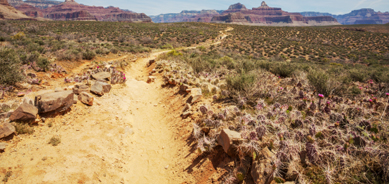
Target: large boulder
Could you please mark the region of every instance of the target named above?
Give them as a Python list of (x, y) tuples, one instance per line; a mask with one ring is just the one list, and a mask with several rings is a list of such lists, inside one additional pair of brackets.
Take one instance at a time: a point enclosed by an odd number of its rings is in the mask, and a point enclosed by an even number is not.
[(262, 149), (260, 154), (259, 155), (259, 160), (253, 162), (251, 170), (251, 175), (253, 179), (256, 184), (269, 184), (273, 181), (274, 177), (274, 170), (273, 166), (272, 161), (274, 155), (267, 147), (263, 149)]
[(101, 96), (105, 94), (103, 93), (109, 93), (111, 89), (111, 85), (107, 83), (98, 81), (97, 80), (93, 86), (92, 86), (90, 91), (95, 94)]
[(70, 108), (74, 103), (74, 95), (73, 91), (59, 91), (61, 92), (48, 93), (41, 95), (35, 97), (35, 105), (37, 106), (39, 113), (44, 113), (56, 111), (58, 112), (62, 112)]
[(14, 133), (15, 133), (15, 127), (9, 123), (4, 123), (0, 124), (0, 139), (8, 136)]
[(87, 105), (91, 106), (93, 105), (94, 97), (89, 94), (85, 92), (83, 92), (78, 96), (78, 100)]
[(7, 143), (0, 143), (0, 151), (4, 151), (7, 145)]
[(218, 144), (221, 145), (226, 153), (231, 156), (235, 156), (236, 154), (236, 149), (237, 149), (236, 145), (233, 144), (233, 141), (236, 141), (242, 138), (239, 132), (228, 130), (230, 129), (223, 129), (220, 134), (217, 138)]
[(104, 81), (110, 81), (111, 75), (109, 72), (98, 72), (100, 73), (93, 74), (92, 77), (93, 78), (97, 80)]
[(34, 106), (28, 103), (24, 103), (18, 107), (11, 115), (10, 117), (9, 117), (11, 121), (15, 121), (22, 120), (22, 121), (36, 119), (36, 115), (38, 114), (38, 109)]
[(191, 89), (192, 104), (193, 103), (197, 102), (201, 99), (202, 95), (202, 92), (200, 88), (195, 88)]
[(78, 95), (83, 92), (89, 92), (90, 90), (89, 86), (87, 85), (79, 84), (81, 85), (75, 85), (74, 89), (73, 87), (73, 92)]

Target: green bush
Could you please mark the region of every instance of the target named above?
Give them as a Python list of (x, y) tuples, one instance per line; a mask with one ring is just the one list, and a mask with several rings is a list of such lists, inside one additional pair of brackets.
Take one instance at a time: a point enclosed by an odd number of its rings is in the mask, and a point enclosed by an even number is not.
[(247, 89), (253, 85), (256, 80), (256, 75), (253, 73), (245, 73), (243, 70), (243, 72), (237, 75), (227, 77), (227, 85), (229, 89), (233, 89), (239, 91), (247, 91)]
[(82, 58), (86, 60), (91, 60), (95, 58), (96, 54), (95, 52), (88, 50), (84, 52), (83, 52), (82, 56), (84, 56)]
[(319, 71), (315, 70), (311, 70), (308, 75), (307, 77), (310, 83), (315, 89), (317, 92), (323, 94), (327, 96), (330, 94), (330, 90), (328, 86), (329, 77), (324, 71), (320, 70)]
[(0, 84), (5, 84), (12, 85), (24, 79), (20, 69), (21, 63), (19, 58), (17, 54), (13, 49), (1, 48), (0, 49)]
[(351, 88), (351, 92), (353, 95), (357, 95), (361, 94), (361, 89), (357, 88), (359, 87), (354, 86)]
[(183, 54), (175, 50), (171, 50), (173, 51), (170, 51), (166, 54), (169, 56), (182, 56)]
[(349, 75), (352, 80), (355, 81), (363, 82), (366, 81), (367, 77), (367, 75), (364, 71), (355, 69), (353, 69), (349, 71)]
[(271, 72), (275, 74), (276, 75), (283, 77), (291, 77), (293, 73), (296, 69), (297, 68), (293, 65), (288, 63), (279, 63), (277, 64), (276, 64), (272, 67)]
[(46, 58), (39, 58), (37, 62), (37, 64), (38, 66), (46, 71), (49, 69), (50, 61)]

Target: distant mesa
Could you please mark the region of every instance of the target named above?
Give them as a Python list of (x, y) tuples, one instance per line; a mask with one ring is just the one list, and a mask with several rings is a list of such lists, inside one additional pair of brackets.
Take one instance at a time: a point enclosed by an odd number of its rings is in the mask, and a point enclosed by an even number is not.
[(220, 23), (244, 24), (255, 25), (268, 25), (291, 26), (302, 26), (325, 25), (337, 25), (339, 24), (336, 19), (328, 16), (314, 17), (316, 18), (309, 17), (305, 17), (298, 13), (289, 13), (284, 11), (280, 8), (269, 7), (264, 0), (260, 7), (256, 8), (248, 9), (243, 5), (239, 3), (237, 4), (231, 5), (229, 9), (225, 11), (220, 15), (214, 16), (211, 20), (211, 22)]
[(132, 12), (128, 10), (122, 10), (116, 7), (111, 6), (106, 8), (102, 7), (91, 6), (83, 5), (78, 3), (73, 0), (67, 0), (63, 3), (56, 1), (41, 0), (23, 1), (26, 3), (19, 3), (23, 0), (11, 0), (15, 6), (15, 8), (21, 11), (26, 15), (34, 17), (40, 17), (55, 20), (70, 21), (68, 20), (77, 21), (94, 21), (135, 22), (152, 22), (151, 18), (146, 15), (142, 13), (138, 13)]
[(228, 10), (222, 11), (207, 11), (213, 13), (205, 13), (198, 11), (183, 11), (177, 14), (164, 14), (156, 16), (152, 16), (153, 22), (159, 23), (162, 22), (202, 22), (225, 23), (237, 24), (258, 25), (301, 26), (326, 25), (340, 25), (335, 18), (329, 16), (311, 17), (305, 17), (298, 13), (289, 13), (284, 11), (280, 8), (269, 7), (264, 0), (258, 8), (247, 9), (245, 5), (238, 3), (229, 6)]
[(383, 12), (385, 13), (380, 12), (376, 12), (372, 9), (364, 8), (366, 9), (355, 10), (347, 14), (341, 15), (333, 15), (328, 13), (312, 12), (302, 12), (301, 14), (304, 16), (311, 17), (325, 15), (330, 16), (337, 19), (339, 23), (346, 25), (357, 24), (384, 24), (389, 23), (389, 12)]

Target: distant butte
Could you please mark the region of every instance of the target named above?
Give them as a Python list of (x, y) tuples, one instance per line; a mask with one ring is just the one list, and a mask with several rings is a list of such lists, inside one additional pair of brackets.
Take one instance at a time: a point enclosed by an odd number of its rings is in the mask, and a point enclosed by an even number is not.
[(220, 23), (246, 24), (263, 25), (278, 25), (282, 26), (287, 25), (297, 26), (312, 25), (337, 25), (339, 24), (336, 19), (329, 16), (311, 17), (305, 17), (298, 13), (291, 13), (283, 11), (281, 8), (277, 8), (269, 7), (264, 0), (260, 7), (256, 8), (248, 9), (243, 5), (239, 3), (230, 6), (229, 9), (223, 12), (222, 15), (217, 15), (212, 18), (211, 22)]

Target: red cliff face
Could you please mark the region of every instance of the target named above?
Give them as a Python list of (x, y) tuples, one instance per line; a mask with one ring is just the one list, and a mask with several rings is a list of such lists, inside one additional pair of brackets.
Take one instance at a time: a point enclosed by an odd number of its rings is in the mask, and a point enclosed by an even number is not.
[(211, 22), (224, 23), (242, 23), (264, 25), (280, 24), (287, 25), (297, 25), (301, 26), (308, 25), (335, 25), (339, 24), (336, 19), (329, 16), (311, 17), (305, 17), (298, 13), (291, 13), (283, 11), (281, 8), (274, 8), (270, 7), (264, 2), (262, 2), (261, 6), (257, 8), (252, 8), (252, 10), (246, 9), (243, 5), (239, 4), (231, 5), (229, 9), (224, 11), (222, 15), (218, 15), (213, 17)]
[(7, 0), (0, 0), (0, 5), (2, 5), (9, 6), (9, 5)]
[(105, 7), (88, 6), (79, 4), (73, 0), (67, 0), (61, 4), (52, 6), (46, 9), (36, 11), (36, 9), (33, 9), (24, 5), (17, 7), (27, 15), (38, 17), (42, 16), (42, 17), (54, 20), (71, 20), (94, 21), (114, 21), (137, 22), (151, 22), (151, 18), (146, 15), (142, 13), (140, 14), (122, 10), (118, 8), (113, 7), (103, 8)]
[(26, 15), (32, 17), (41, 17), (43, 18), (44, 16), (40, 9), (27, 4), (21, 4), (21, 5), (14, 7), (18, 10), (22, 12)]

